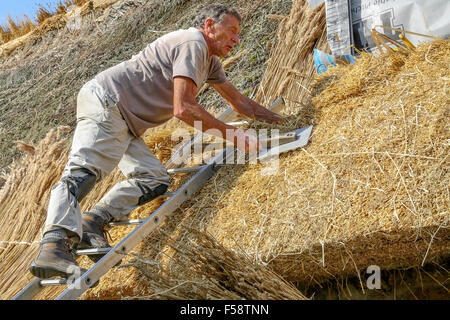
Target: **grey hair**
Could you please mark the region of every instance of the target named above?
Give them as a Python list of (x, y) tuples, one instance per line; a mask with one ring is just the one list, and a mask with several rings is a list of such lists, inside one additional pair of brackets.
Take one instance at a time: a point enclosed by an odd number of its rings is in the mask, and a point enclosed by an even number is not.
[(221, 23), (226, 15), (232, 15), (237, 18), (240, 23), (242, 19), (239, 13), (235, 9), (231, 9), (226, 6), (222, 4), (212, 4), (207, 6), (202, 9), (194, 20), (192, 26), (195, 27), (203, 27), (204, 23), (207, 18), (212, 18), (216, 23)]

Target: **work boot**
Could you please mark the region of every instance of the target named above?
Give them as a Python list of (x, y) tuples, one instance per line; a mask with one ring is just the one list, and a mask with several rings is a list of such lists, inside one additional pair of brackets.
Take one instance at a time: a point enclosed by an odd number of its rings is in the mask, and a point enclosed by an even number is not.
[(69, 278), (71, 276), (82, 275), (80, 274), (86, 270), (80, 268), (70, 251), (71, 243), (68, 238), (45, 238), (45, 236), (40, 245), (40, 250), (36, 258), (32, 263), (29, 270), (35, 276), (42, 279), (47, 279), (58, 276), (65, 278)]
[[(76, 249), (108, 248), (111, 248), (106, 237), (108, 234), (105, 228), (112, 219), (112, 217), (107, 213), (95, 211), (86, 212), (87, 213), (82, 214), (82, 228), (83, 232), (81, 240)], [(106, 253), (87, 256), (95, 263), (99, 261)]]

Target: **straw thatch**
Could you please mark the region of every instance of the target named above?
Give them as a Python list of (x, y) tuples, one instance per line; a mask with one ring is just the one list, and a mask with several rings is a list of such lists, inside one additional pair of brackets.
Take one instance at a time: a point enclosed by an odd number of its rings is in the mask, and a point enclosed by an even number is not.
[(57, 131), (53, 130), (36, 146), (27, 146), (29, 151), (20, 164), (14, 164), (9, 174), (5, 177), (6, 182), (0, 192), (1, 231), (0, 250), (1, 271), (0, 284), (2, 298), (10, 297), (19, 287), (23, 287), (34, 277), (26, 271), (31, 261), (36, 256), (43, 226), (46, 218), (46, 209), (49, 200), (50, 188), (60, 179), (68, 154), (68, 150), (65, 139), (61, 139), (60, 134), (68, 128), (60, 127)]
[[(385, 269), (439, 263), (449, 255), (448, 209), (449, 205), (448, 174), (448, 89), (449, 41), (439, 41), (420, 47), (417, 51), (380, 56), (364, 55), (356, 66), (338, 68), (312, 87), (290, 78), (288, 82), (272, 77), (279, 85), (270, 88), (274, 99), (277, 92), (288, 95), (287, 108), (283, 111), (289, 119), (277, 128), (288, 130), (311, 124), (316, 125), (309, 147), (281, 157), (276, 175), (261, 175), (261, 166), (224, 168), (202, 191), (196, 201), (186, 205), (182, 221), (191, 225), (202, 225), (228, 248), (242, 247), (256, 262), (267, 263), (283, 276), (298, 282), (318, 282), (337, 275), (355, 275), (361, 278), (360, 271), (373, 264)], [(176, 253), (167, 247), (167, 266), (176, 270)], [(180, 228), (175, 232), (178, 241), (186, 241), (190, 236)], [(298, 74), (293, 65), (286, 64), (286, 70), (294, 75)], [(263, 83), (270, 83), (270, 65)], [(303, 97), (301, 104), (294, 100), (296, 95)], [(279, 75), (282, 63), (273, 68)], [(290, 56), (279, 51), (277, 57)], [(307, 66), (308, 60), (304, 60), (300, 67)], [(296, 57), (291, 48), (287, 47), (292, 56)], [(309, 11), (302, 8), (302, 12), (307, 15)], [(311, 73), (312, 57), (308, 68)], [(277, 49), (286, 44), (282, 41)], [(305, 33), (295, 33), (300, 37)]]
[(149, 291), (154, 293), (147, 296), (136, 296), (132, 298), (147, 299), (154, 297), (166, 299), (247, 299), (270, 300), (274, 299), (281, 300), (288, 299), (302, 300), (307, 299), (293, 285), (267, 267), (253, 263), (250, 258), (241, 252), (240, 256), (235, 252), (226, 249), (216, 242), (214, 238), (203, 231), (184, 226), (185, 230), (194, 237), (188, 242), (176, 242), (169, 238), (168, 242), (172, 249), (176, 251), (178, 256), (177, 265), (185, 272), (167, 275), (158, 262), (136, 258), (131, 264), (139, 269), (144, 276), (145, 282), (149, 284)]
[[(207, 229), (228, 247), (234, 247), (236, 240), (240, 245), (246, 244), (250, 255), (272, 265), (276, 271), (292, 280), (301, 281), (320, 280), (337, 274), (356, 273), (372, 264), (388, 269), (404, 266), (417, 266), (431, 261), (438, 262), (449, 255), (448, 142), (448, 120), (449, 107), (447, 83), (449, 78), (449, 41), (439, 41), (420, 47), (417, 51), (377, 57), (365, 54), (355, 66), (336, 69), (309, 91), (316, 97), (301, 109), (293, 101), (284, 112), (298, 115), (292, 119), (296, 123), (314, 123), (315, 127), (309, 146), (297, 152), (282, 156), (276, 176), (261, 177), (259, 167), (245, 169), (237, 175), (238, 180), (225, 196), (216, 199), (214, 218)], [(223, 182), (224, 186), (237, 176)], [(319, 94), (320, 88), (327, 88)]]
[[(185, 27), (189, 22), (199, 4), (194, 1), (188, 3), (191, 9), (179, 10), (176, 4), (167, 3), (153, 11), (151, 7), (143, 7), (139, 2), (125, 1), (105, 14), (98, 17), (97, 21), (101, 21), (111, 29), (106, 33), (98, 32), (102, 37), (95, 41), (89, 41), (90, 47), (88, 54), (100, 54), (101, 58), (96, 59), (95, 66), (88, 66), (84, 58), (79, 61), (75, 58), (72, 63), (64, 68), (70, 73), (80, 75), (76, 82), (82, 81), (100, 67), (104, 68), (101, 61), (108, 61), (111, 65), (116, 60), (127, 56), (127, 51), (134, 51), (127, 40), (127, 47), (119, 52), (109, 50), (109, 44), (117, 46), (117, 41), (133, 39), (144, 29), (143, 15), (149, 19), (146, 23), (162, 16), (173, 13), (186, 15), (186, 10), (192, 10), (189, 17), (180, 17), (184, 24), (179, 27)], [(250, 37), (234, 57), (224, 61), (224, 65), (233, 65), (233, 70), (227, 71), (230, 78), (238, 77), (237, 85), (244, 88), (256, 85), (248, 82), (249, 77), (258, 79), (258, 74), (262, 74), (260, 67), (255, 67), (265, 56), (260, 47), (261, 40), (270, 39), (276, 29), (276, 24), (270, 23), (260, 23), (266, 19), (264, 14), (265, 10), (281, 10), (285, 8), (277, 3), (254, 1), (246, 4), (241, 10), (242, 15), (255, 22), (243, 30), (242, 34), (251, 33), (254, 37)], [(29, 226), (27, 230), (35, 235), (35, 240), (26, 242), (13, 240), (21, 238), (19, 234), (2, 239), (8, 242), (9, 247), (2, 252), (2, 270), (16, 270), (9, 285), (2, 285), (1, 298), (9, 298), (27, 284), (31, 277), (27, 270), (29, 264), (36, 254), (43, 220), (38, 224)], [(107, 274), (102, 280), (103, 288), (98, 287), (99, 297), (117, 297), (120, 291), (125, 292), (130, 288), (138, 287), (139, 274), (133, 267), (118, 271), (114, 270)], [(180, 127), (179, 121), (170, 121), (165, 127), (171, 130), (166, 132), (164, 126), (160, 129), (150, 131), (145, 138), (150, 148), (164, 161), (168, 159), (172, 150), (171, 146), (177, 143), (171, 141), (170, 136), (174, 127)], [(38, 175), (33, 171), (29, 174), (24, 174), (24, 178), (20, 181), (18, 190), (25, 190), (27, 185), (31, 183), (41, 184), (39, 181), (50, 180), (52, 184), (58, 180), (62, 171), (63, 163), (59, 163), (59, 170), (44, 170)], [(123, 178), (120, 172), (116, 170), (94, 189), (82, 205), (82, 209), (86, 210), (91, 206), (115, 183)], [(51, 65), (51, 59), (47, 56), (40, 58), (38, 54), (42, 54), (51, 43), (50, 39), (46, 39), (44, 44), (33, 48), (27, 48), (28, 52), (33, 51), (31, 55), (18, 52), (15, 57), (11, 56), (4, 64), (12, 67), (17, 59), (28, 60)], [(6, 212), (16, 205), (16, 216), (23, 216), (27, 213), (19, 209), (18, 203), (23, 200), (24, 191), (11, 193), (8, 207), (2, 207), (1, 212)], [(22, 97), (32, 97), (34, 104), (41, 96), (40, 92), (32, 92), (35, 88), (40, 90), (41, 84), (35, 84), (31, 86), (25, 86), (25, 94), (18, 94), (14, 101), (22, 103)], [(69, 43), (64, 45), (66, 35), (62, 33), (52, 40), (63, 45), (55, 49), (60, 51), (73, 50), (78, 44), (73, 37), (69, 39)], [(162, 203), (158, 202), (150, 204), (136, 210), (131, 214), (130, 218), (144, 218)], [(69, 76), (70, 87), (66, 87), (67, 81), (63, 79), (56, 80), (64, 85), (51, 93), (52, 97), (59, 97), (59, 90), (73, 92), (76, 97), (76, 87), (73, 91), (73, 77)], [(118, 227), (111, 232), (115, 244), (133, 229), (132, 228)], [(18, 255), (9, 256), (9, 251), (15, 246), (20, 246), (17, 252), (24, 250), (24, 246), (28, 247), (33, 252), (22, 255), (20, 261), (17, 261)], [(61, 289), (53, 288), (46, 288), (38, 298), (53, 298), (57, 296)], [(160, 24), (159, 19), (142, 40), (143, 44), (158, 36), (153, 31)], [(212, 94), (205, 92), (199, 97), (204, 105), (221, 105), (215, 100), (204, 100)], [(47, 156), (46, 151), (40, 152), (36, 147), (33, 162), (38, 164), (44, 161), (38, 160)], [(189, 176), (182, 176), (173, 178), (173, 189), (177, 188)], [(38, 213), (44, 220), (47, 203), (40, 201)], [(53, 81), (61, 73), (54, 73), (49, 77), (43, 78), (39, 76), (37, 78), (46, 81)], [(83, 25), (81, 32), (86, 37), (90, 29), (89, 25)], [(82, 258), (80, 262), (83, 266), (88, 266), (90, 262)], [(34, 79), (33, 68), (28, 68), (32, 73), (26, 76)], [(30, 172), (25, 161), (22, 170)], [(54, 85), (42, 83), (42, 87), (51, 87)], [(123, 12), (124, 8), (130, 8), (127, 15)], [(11, 97), (11, 88), (7, 87), (10, 95), (4, 97)], [(110, 62), (108, 57), (114, 55), (114, 59)], [(17, 143), (23, 149), (26, 144)], [(23, 87), (15, 85), (20, 92)], [(143, 244), (135, 249), (139, 252)], [(1, 219), (7, 223), (13, 220)], [(136, 6), (143, 10), (135, 10)], [(252, 48), (251, 52), (244, 48)], [(95, 32), (92, 36), (99, 36)], [(250, 71), (248, 65), (253, 66)], [(81, 68), (76, 64), (80, 62)], [(114, 23), (120, 24), (119, 28)], [(15, 75), (19, 75), (16, 69)], [(55, 144), (61, 143), (55, 140)], [(91, 44), (95, 43), (94, 49)], [(139, 26), (134, 25), (139, 22)], [(16, 95), (15, 88), (13, 94)], [(158, 141), (160, 136), (162, 141)], [(47, 175), (52, 175), (51, 179)]]
[(16, 21), (9, 15), (6, 26), (0, 26), (0, 56), (9, 54), (19, 47), (38, 38), (43, 34), (51, 30), (64, 28), (68, 19), (74, 15), (78, 15), (82, 17), (86, 15), (95, 9), (106, 9), (118, 0), (64, 0), (55, 4), (54, 8), (44, 6), (40, 4), (35, 14), (36, 26), (26, 14), (23, 18)]
[[(61, 29), (65, 27), (69, 18), (74, 13), (63, 11), (58, 13), (52, 14), (42, 7), (38, 13), (38, 23), (35, 27), (34, 25), (22, 28), (27, 33), (22, 33), (16, 32), (17, 36), (6, 42), (1, 44), (0, 49), (0, 57), (10, 54), (19, 47), (21, 47), (30, 42), (34, 42), (43, 35), (51, 31)], [(81, 18), (94, 10), (94, 1), (88, 1), (79, 7), (79, 12)]]
[[(301, 286), (343, 275), (356, 275), (364, 291), (363, 271), (371, 264), (386, 269), (422, 266), (428, 263), (438, 264), (449, 256), (449, 164), (448, 127), (449, 107), (448, 94), (450, 43), (444, 40), (421, 45), (417, 50), (379, 56), (364, 54), (355, 65), (337, 67), (315, 82), (311, 48), (326, 49), (324, 6), (310, 10), (304, 0), (294, 1), (290, 16), (282, 20), (278, 35), (278, 45), (274, 48), (256, 99), (267, 105), (280, 96), (286, 98), (283, 123), (275, 125), (252, 123), (253, 128), (275, 128), (286, 131), (312, 124), (314, 128), (309, 144), (302, 149), (283, 154), (277, 163), (268, 164), (224, 166), (196, 195), (173, 214), (158, 231), (146, 238), (122, 263), (122, 267), (109, 271), (101, 280), (98, 286), (87, 291), (82, 299), (147, 298), (190, 298), (303, 299), (303, 295), (283, 279), (299, 282)], [(30, 280), (22, 275), (37, 251), (38, 229), (42, 226), (46, 199), (43, 194), (36, 210), (36, 222), (28, 226), (22, 211), (15, 214), (24, 220), (5, 234), (10, 242), (0, 257), (9, 273), (1, 276), (2, 297), (9, 297)], [(32, 181), (43, 190), (58, 179), (64, 162), (63, 143), (56, 139), (44, 145), (56, 151), (49, 170), (26, 169), (33, 175), (23, 175), (22, 182), (8, 177), (17, 187), (2, 189), (0, 204), (10, 203), (0, 210), (3, 214), (19, 203), (19, 190), (24, 190)], [(170, 156), (169, 151), (174, 145), (166, 128), (149, 132), (144, 139), (163, 162)], [(83, 209), (89, 208), (113, 184), (123, 177), (115, 170), (82, 204)], [(47, 149), (39, 145), (26, 163), (35, 165), (48, 155)], [(156, 202), (135, 210), (130, 217), (146, 217), (162, 203)], [(132, 228), (122, 227), (110, 230), (116, 244)], [(51, 288), (44, 291), (38, 298), (54, 298), (60, 289)], [(185, 175), (174, 180), (173, 191), (189, 177)], [(85, 258), (79, 261), (84, 267), (90, 264)], [(18, 177), (21, 168), (10, 172)]]

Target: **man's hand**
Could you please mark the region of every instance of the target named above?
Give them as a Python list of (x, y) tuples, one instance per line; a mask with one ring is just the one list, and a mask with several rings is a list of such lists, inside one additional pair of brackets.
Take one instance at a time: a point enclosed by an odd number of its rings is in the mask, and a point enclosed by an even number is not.
[(275, 123), (281, 121), (282, 119), (280, 116), (257, 103), (251, 99), (243, 95), (228, 81), (220, 84), (212, 84), (215, 90), (217, 90), (222, 97), (229, 103), (233, 110), (234, 110), (240, 114), (252, 119), (266, 122), (271, 123)]
[(236, 131), (235, 129), (235, 135), (233, 143), (234, 143), (237, 148), (241, 151), (246, 152), (255, 152), (262, 149), (262, 144), (259, 142), (257, 137), (250, 132), (249, 131), (245, 131), (241, 129), (237, 129)]
[(270, 123), (276, 123), (281, 121), (282, 119), (279, 115), (267, 109), (253, 101), (249, 99), (249, 107), (252, 108), (253, 112), (253, 117), (255, 120), (262, 121)]

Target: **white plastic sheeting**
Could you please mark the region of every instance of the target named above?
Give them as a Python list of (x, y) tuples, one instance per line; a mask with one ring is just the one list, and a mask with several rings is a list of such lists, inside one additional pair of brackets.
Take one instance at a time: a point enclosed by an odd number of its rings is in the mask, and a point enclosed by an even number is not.
[[(326, 0), (327, 30), (328, 41), (333, 54), (338, 55), (346, 55), (354, 53), (351, 48), (352, 43), (356, 48), (374, 52), (377, 48), (371, 36), (371, 30), (376, 27), (377, 31), (395, 40), (401, 41), (399, 37), (400, 32), (378, 27), (377, 25), (423, 34), (439, 38), (446, 39), (450, 37), (450, 0), (444, 0), (331, 0)], [(406, 37), (415, 45), (421, 42), (429, 41), (432, 39), (406, 33)], [(310, 7), (315, 6), (323, 2), (319, 0), (309, 0)]]

